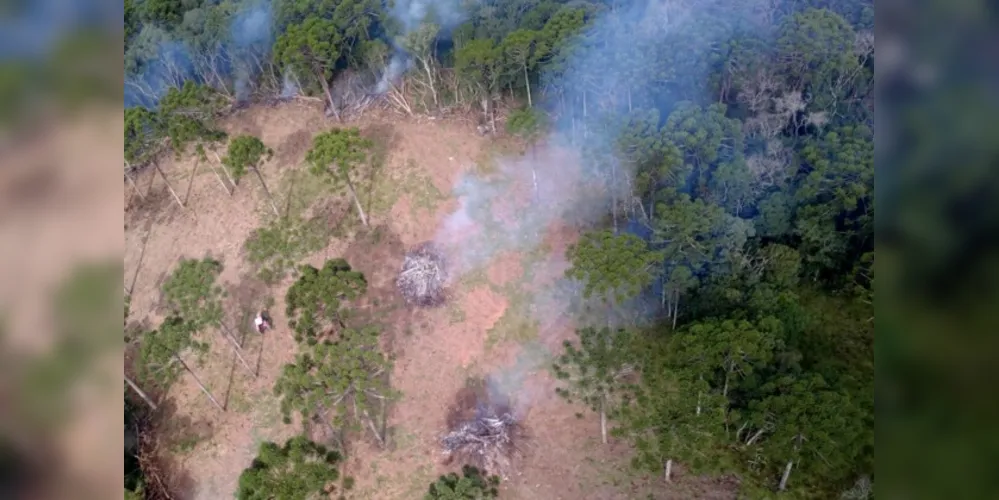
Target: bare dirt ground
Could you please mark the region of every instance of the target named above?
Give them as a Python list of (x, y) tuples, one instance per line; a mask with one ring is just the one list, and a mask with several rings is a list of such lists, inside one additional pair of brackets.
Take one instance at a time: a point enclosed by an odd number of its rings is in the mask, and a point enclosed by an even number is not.
[[(353, 125), (377, 142), (375, 166), (358, 185), (372, 225), (362, 229), (353, 210), (330, 217), (330, 224), (341, 228), (324, 248), (303, 260), (319, 266), (325, 258), (344, 257), (369, 280), (369, 293), (358, 306), (365, 318), (382, 326), (386, 347), (395, 359), (391, 382), (403, 395), (388, 411), (386, 449), (365, 437), (351, 441), (345, 472), (357, 479), (352, 498), (419, 499), (433, 479), (461, 464), (444, 465), (438, 444), (456, 396), (470, 378), (499, 374), (506, 377), (530, 437), (516, 471), (501, 485), (503, 498), (546, 499), (687, 498), (703, 480), (682, 477), (668, 490), (658, 480), (634, 481), (623, 472), (630, 452), (621, 444), (600, 445), (598, 417), (584, 408), (568, 405), (554, 394), (555, 382), (545, 368), (552, 352), (572, 335), (573, 323), (562, 316), (532, 327), (526, 316), (532, 297), (527, 291), (538, 290), (559, 277), (559, 265), (536, 265), (541, 261), (559, 262), (576, 233), (567, 225), (547, 228), (539, 255), (500, 252), (479, 272), (455, 280), (448, 305), (431, 309), (408, 308), (396, 291), (394, 281), (407, 248), (434, 238), (439, 225), (459, 204), (450, 192), (461, 176), (496, 149), (491, 139), (478, 136), (473, 126), (458, 120), (422, 120), (372, 113)], [(185, 498), (214, 499), (231, 497), (240, 473), (250, 463), (261, 440), (281, 441), (303, 430), (300, 424), (284, 425), (271, 388), (282, 367), (297, 352), (284, 315), (284, 296), (291, 278), (269, 288), (255, 278), (244, 258), (243, 244), (254, 230), (272, 217), (259, 184), (247, 177), (230, 197), (209, 170), (202, 168), (193, 181), (187, 209), (176, 206), (161, 180), (144, 171), (137, 183), (150, 193), (142, 200), (126, 185), (125, 286), (132, 291), (132, 320), (154, 326), (163, 316), (159, 287), (181, 257), (213, 256), (225, 265), (221, 279), (228, 292), (228, 319), (244, 333), (244, 352), (256, 374), (243, 369), (219, 335), (212, 339), (212, 352), (197, 373), (228, 409), (223, 413), (215, 410), (187, 377), (169, 392), (174, 406), (166, 423), (171, 435), (167, 451)], [(256, 133), (276, 154), (262, 170), (272, 191), (279, 190), (288, 173), (301, 168), (312, 136), (334, 125), (322, 118), (321, 111), (298, 102), (275, 107), (249, 108), (226, 123), (229, 133)], [(188, 158), (162, 161), (173, 187), (184, 197), (194, 160)], [(249, 315), (269, 302), (276, 329), (261, 336), (249, 332)], [(319, 194), (320, 203), (343, 195)], [(501, 208), (504, 220), (514, 215)]]

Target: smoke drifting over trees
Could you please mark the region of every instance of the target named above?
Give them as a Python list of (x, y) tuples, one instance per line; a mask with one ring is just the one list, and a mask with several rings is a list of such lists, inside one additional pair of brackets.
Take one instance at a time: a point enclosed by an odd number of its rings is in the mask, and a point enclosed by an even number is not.
[[(521, 105), (507, 124), (531, 145), (526, 154), (501, 157), (467, 171), (452, 187), (459, 207), (439, 224), (432, 242), (446, 260), (449, 285), (508, 251), (525, 257), (526, 276), (559, 277), (537, 290), (522, 282), (528, 305), (516, 313), (538, 328), (542, 342), (564, 317), (580, 330), (558, 361), (567, 394), (600, 413), (605, 440), (622, 439), (636, 447), (636, 465), (671, 480), (674, 462), (696, 472), (738, 471), (751, 497), (754, 489), (799, 490), (806, 496), (834, 496), (873, 475), (873, 82), (874, 66), (873, 3), (868, 0), (820, 1), (641, 0), (560, 2), (555, 0), (401, 1), (390, 5), (374, 0), (297, 0), (204, 2), (186, 11), (168, 0), (126, 1), (126, 104), (154, 107), (171, 90), (193, 80), (183, 95), (213, 93), (232, 101), (300, 94), (324, 101), (338, 120), (374, 101), (403, 115), (462, 115), (475, 120), (480, 133), (498, 133), (512, 102)], [(528, 375), (561, 353), (525, 350), (514, 365), (494, 375), (496, 389), (510, 398), (517, 418), (541, 395), (525, 384)], [(152, 113), (132, 112), (126, 149), (133, 152), (152, 142), (144, 125)], [(581, 242), (553, 255), (547, 247), (566, 226)], [(362, 416), (376, 437), (375, 417)]]

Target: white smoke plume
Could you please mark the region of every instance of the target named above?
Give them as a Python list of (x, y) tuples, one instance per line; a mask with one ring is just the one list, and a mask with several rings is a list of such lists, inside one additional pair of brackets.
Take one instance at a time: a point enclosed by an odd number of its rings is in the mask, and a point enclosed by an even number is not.
[[(543, 84), (562, 91), (564, 103), (575, 103), (576, 120), (568, 112), (557, 118), (548, 134), (533, 151), (521, 157), (500, 158), (491, 174), (468, 173), (458, 180), (452, 191), (460, 205), (437, 229), (435, 241), (448, 252), (454, 278), (487, 265), (497, 254), (506, 251), (537, 255), (539, 248), (549, 255), (531, 264), (526, 276), (555, 276), (555, 282), (539, 290), (527, 281), (521, 285), (531, 293), (531, 306), (523, 314), (532, 316), (539, 329), (539, 344), (549, 349), (559, 345), (548, 338), (568, 316), (578, 325), (581, 284), (562, 278), (567, 265), (563, 247), (553, 252), (542, 247), (552, 229), (571, 225), (577, 231), (596, 226), (609, 218), (612, 202), (625, 207), (635, 174), (619, 156), (616, 144), (621, 130), (614, 118), (627, 114), (631, 99), (640, 107), (670, 110), (681, 100), (709, 103), (713, 97), (704, 94), (709, 73), (709, 52), (732, 35), (744, 13), (724, 0), (691, 0), (683, 1), (633, 0), (601, 14), (574, 42), (567, 64), (557, 73), (543, 75)], [(543, 365), (533, 353), (494, 376), (505, 393), (531, 398), (523, 384), (527, 374)], [(616, 310), (632, 308), (612, 319), (609, 309), (595, 314), (604, 320), (599, 326), (638, 319), (643, 312), (632, 304), (616, 304)], [(583, 126), (579, 107), (588, 106), (589, 119)], [(616, 100), (607, 96), (617, 93)]]
[[(438, 25), (444, 34), (465, 20), (467, 15), (459, 0), (397, 0), (390, 13), (399, 24), (401, 31), (400, 36), (405, 37), (417, 29), (425, 22), (432, 22)], [(376, 93), (383, 93), (388, 91), (392, 83), (402, 77), (412, 64), (411, 57), (398, 44), (394, 44), (393, 53), (376, 87)]]

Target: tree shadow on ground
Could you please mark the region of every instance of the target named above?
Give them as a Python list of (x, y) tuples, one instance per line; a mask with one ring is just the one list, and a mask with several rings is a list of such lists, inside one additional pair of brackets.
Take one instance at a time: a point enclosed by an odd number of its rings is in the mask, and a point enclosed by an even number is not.
[(380, 176), (385, 174), (388, 164), (388, 157), (398, 141), (398, 134), (393, 125), (385, 123), (367, 126), (362, 132), (363, 136), (373, 141), (373, 146), (370, 159), (370, 167), (366, 169), (360, 182), (359, 196), (366, 212), (371, 212), (374, 199), (375, 186)]
[[(390, 356), (399, 357), (401, 353), (402, 340), (408, 331), (407, 326), (418, 320), (419, 310), (407, 303), (397, 289), (396, 280), (407, 251), (400, 238), (387, 226), (382, 225), (362, 230), (343, 256), (355, 270), (363, 272), (368, 282), (368, 290), (363, 299), (354, 304), (356, 315), (354, 319), (358, 324), (375, 325), (381, 329), (383, 347)], [(390, 402), (382, 412), (379, 424), (379, 433), (386, 438), (386, 446), (391, 447), (393, 431), (387, 428), (387, 423), (393, 407)], [(374, 440), (369, 433), (365, 433), (361, 438)], [(391, 372), (385, 374), (391, 387)]]
[(159, 458), (164, 478), (170, 490), (179, 498), (194, 498), (198, 487), (184, 466), (186, 455), (199, 444), (211, 440), (216, 430), (208, 419), (195, 419), (189, 416), (178, 415), (178, 408), (175, 400), (171, 398), (160, 401), (156, 412), (152, 419), (153, 444), (156, 454)]

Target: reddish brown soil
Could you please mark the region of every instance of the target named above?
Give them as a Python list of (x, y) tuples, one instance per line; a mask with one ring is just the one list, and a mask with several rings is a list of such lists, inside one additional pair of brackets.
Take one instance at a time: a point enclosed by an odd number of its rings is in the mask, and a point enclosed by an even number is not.
[(524, 271), (521, 261), (521, 257), (513, 252), (504, 252), (497, 256), (490, 265), (487, 270), (487, 276), (492, 284), (503, 287), (502, 286), (522, 278)]

